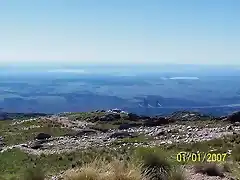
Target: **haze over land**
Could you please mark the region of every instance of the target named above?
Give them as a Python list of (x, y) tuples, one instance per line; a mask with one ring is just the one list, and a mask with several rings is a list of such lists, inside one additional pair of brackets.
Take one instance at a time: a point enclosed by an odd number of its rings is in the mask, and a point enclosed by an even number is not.
[(2, 111), (11, 112), (35, 112), (54, 113), (74, 111), (90, 111), (100, 109), (120, 108), (125, 110), (143, 114), (167, 114), (175, 111), (184, 110), (191, 110), (218, 115), (225, 115), (239, 109), (240, 105), (240, 89), (239, 85), (240, 79), (240, 70), (236, 67), (209, 66), (191, 65), (178, 65), (177, 70), (174, 65), (150, 66), (142, 66), (138, 65), (126, 66), (77, 66), (65, 68), (52, 67), (41, 69), (28, 69), (20, 68), (16, 69), (6, 68), (2, 68), (0, 73), (1, 83), (0, 92), (1, 90), (0, 105)]

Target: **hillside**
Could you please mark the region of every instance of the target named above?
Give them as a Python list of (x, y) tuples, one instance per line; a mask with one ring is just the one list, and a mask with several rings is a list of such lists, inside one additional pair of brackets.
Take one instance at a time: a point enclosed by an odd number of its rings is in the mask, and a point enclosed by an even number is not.
[[(176, 112), (169, 116), (141, 116), (114, 109), (116, 110), (87, 112), (83, 113), (65, 113), (54, 115), (50, 115), (36, 114), (32, 117), (18, 114), (15, 119), (0, 121), (0, 143), (1, 147), (0, 160), (0, 174), (2, 179), (26, 179), (26, 175), (31, 176), (27, 178), (33, 179), (34, 173), (39, 175), (39, 171), (31, 168), (38, 168), (46, 174), (46, 179), (50, 179), (54, 177), (56, 179), (66, 178), (65, 171), (83, 167), (85, 163), (90, 163), (95, 160), (101, 158), (107, 158), (106, 163), (110, 161), (110, 165), (114, 157), (122, 161), (133, 162), (128, 159), (143, 157), (140, 154), (146, 151), (150, 156), (152, 151), (161, 157), (166, 156), (177, 168), (182, 168), (187, 179), (218, 179), (219, 174), (203, 173), (194, 171), (195, 167), (202, 165), (205, 167), (211, 166), (212, 169), (220, 168), (221, 172), (225, 179), (237, 178), (239, 174), (240, 150), (239, 146), (240, 138), (240, 112), (226, 117), (217, 118), (186, 111), (182, 112)], [(213, 168), (205, 158), (201, 163), (199, 154), (199, 160), (193, 160), (186, 159), (177, 161), (177, 155), (181, 152), (190, 152), (209, 153), (213, 155), (225, 155), (225, 159), (212, 159), (213, 163), (218, 165)], [(220, 167), (228, 167), (227, 171)], [(136, 152), (141, 153), (136, 157)], [(150, 163), (153, 163), (150, 157)]]

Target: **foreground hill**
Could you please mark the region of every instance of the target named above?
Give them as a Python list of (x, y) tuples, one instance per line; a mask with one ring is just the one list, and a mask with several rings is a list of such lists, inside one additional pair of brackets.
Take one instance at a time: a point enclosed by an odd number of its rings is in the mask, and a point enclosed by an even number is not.
[[(179, 178), (179, 169), (183, 169), (182, 175), (182, 179), (214, 179), (223, 178), (228, 179), (235, 178), (239, 175), (240, 149), (239, 145), (240, 141), (240, 112), (234, 114), (229, 116), (218, 118), (185, 111), (181, 112), (176, 112), (169, 116), (141, 116), (115, 109), (115, 110), (78, 113), (65, 113), (54, 115), (36, 114), (32, 117), (18, 114), (9, 120), (0, 121), (0, 174), (2, 179), (38, 179), (33, 177), (45, 174), (47, 179), (55, 178), (76, 179), (76, 177), (69, 177), (69, 173), (80, 177), (86, 170), (85, 163), (90, 163), (91, 171), (95, 171), (96, 180), (101, 179), (98, 170), (105, 171), (107, 174), (115, 168), (114, 163), (119, 163), (124, 166), (120, 171), (132, 171), (131, 167), (134, 165), (134, 171), (142, 171), (143, 167), (139, 167), (133, 162), (137, 162), (145, 167), (159, 166), (160, 170), (165, 163), (171, 165), (170, 175), (163, 178), (163, 174), (159, 174), (158, 179), (175, 179), (172, 174), (177, 166)], [(185, 159), (179, 156), (179, 152), (197, 153), (197, 159), (189, 158)], [(104, 169), (105, 165), (101, 165), (100, 170), (94, 166), (100, 162), (104, 162), (110, 166), (112, 170)], [(140, 172), (138, 177), (128, 177), (128, 179), (144, 179), (147, 175), (142, 172)], [(206, 153), (210, 153), (208, 159), (203, 156)], [(95, 165), (91, 164), (94, 160)], [(106, 160), (98, 160), (103, 158)]]

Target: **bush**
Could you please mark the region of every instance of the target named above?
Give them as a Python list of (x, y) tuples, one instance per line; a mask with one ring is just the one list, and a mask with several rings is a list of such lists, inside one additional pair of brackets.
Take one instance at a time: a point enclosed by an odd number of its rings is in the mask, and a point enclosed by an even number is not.
[(143, 165), (142, 167), (144, 172), (152, 179), (157, 180), (165, 180), (169, 176), (171, 172), (172, 166), (171, 162), (167, 159), (167, 154), (159, 149), (149, 148), (139, 148), (137, 152), (138, 156), (142, 159)]

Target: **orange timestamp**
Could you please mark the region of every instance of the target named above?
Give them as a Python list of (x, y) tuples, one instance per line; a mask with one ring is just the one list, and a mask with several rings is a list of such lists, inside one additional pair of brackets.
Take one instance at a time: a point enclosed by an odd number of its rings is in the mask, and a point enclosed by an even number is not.
[(199, 152), (195, 153), (191, 152), (179, 152), (176, 156), (176, 160), (179, 162), (222, 162), (226, 161), (227, 155), (229, 154), (225, 153), (213, 153)]

